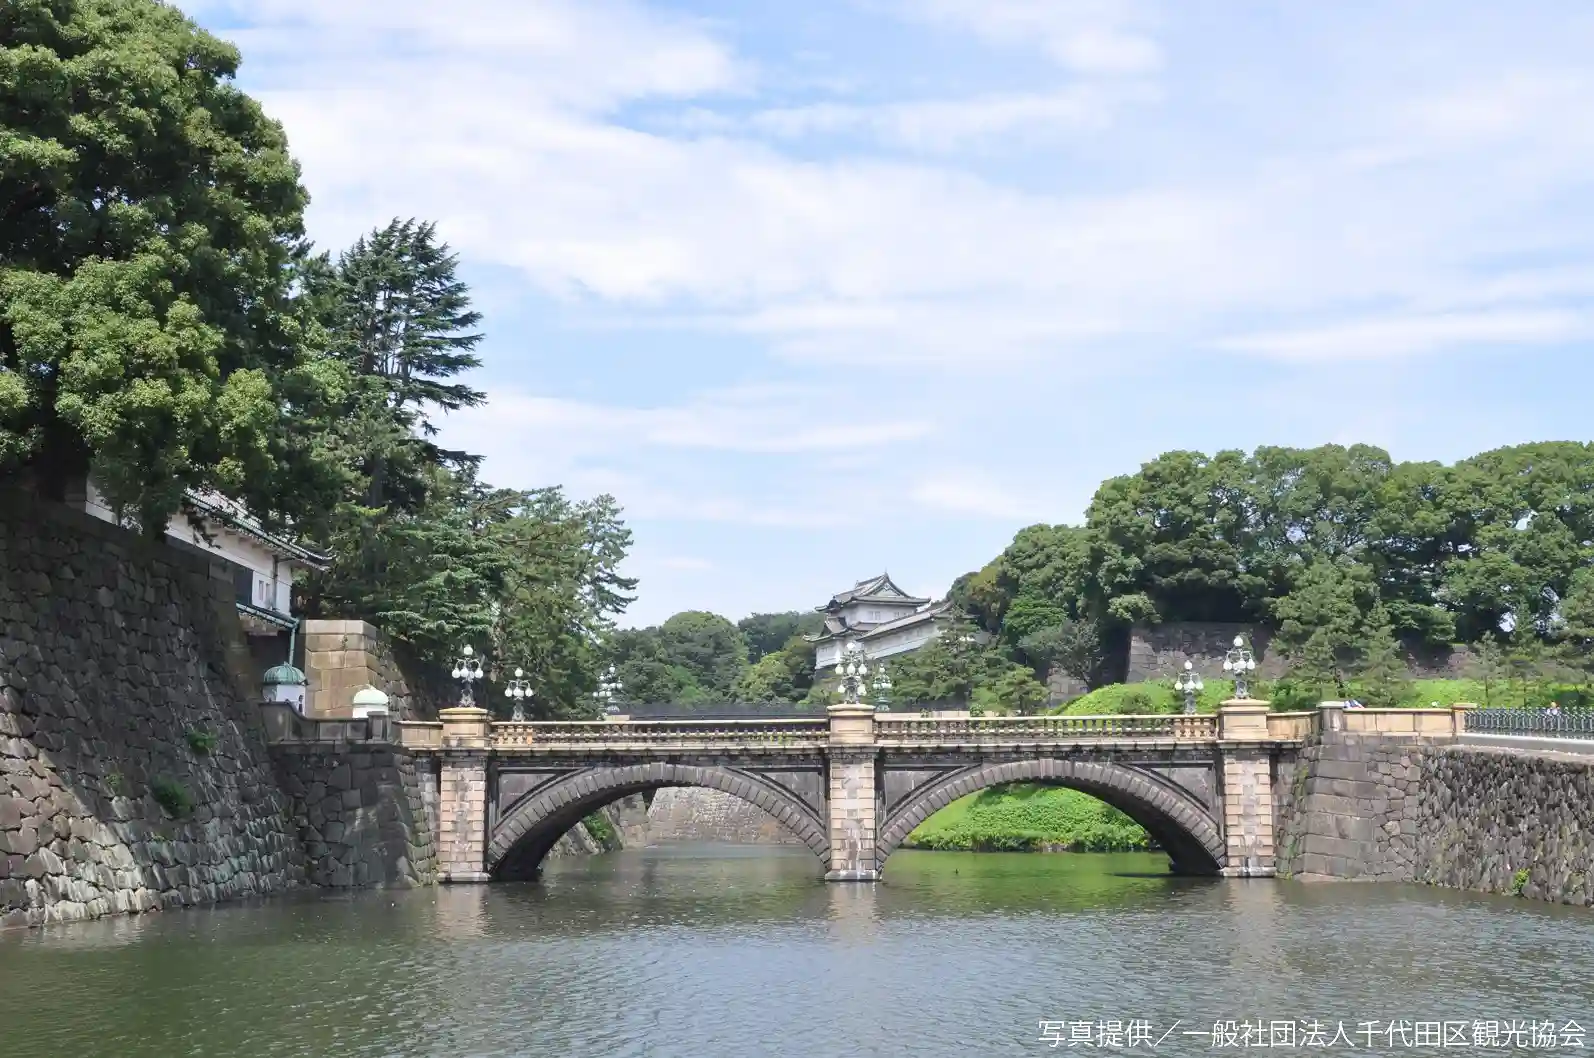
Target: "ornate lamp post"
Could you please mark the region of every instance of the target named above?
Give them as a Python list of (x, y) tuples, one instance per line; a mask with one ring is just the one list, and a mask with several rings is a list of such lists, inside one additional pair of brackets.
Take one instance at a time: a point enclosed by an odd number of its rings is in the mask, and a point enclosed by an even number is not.
[(841, 681), (840, 688), (844, 704), (853, 705), (861, 704), (868, 694), (866, 682), (869, 670), (866, 656), (860, 645), (855, 642), (850, 644), (837, 667), (837, 671)]
[(869, 687), (874, 693), (877, 711), (884, 712), (890, 711), (889, 704), (892, 684), (885, 666), (882, 662), (877, 668), (875, 676)]
[(618, 679), (615, 667), (611, 664), (600, 678), (598, 686), (593, 695), (599, 706), (602, 714), (607, 715), (615, 715), (620, 712), (619, 707), (614, 700), (618, 699), (623, 690), (622, 685)]
[(1194, 671), (1193, 663), (1187, 660), (1184, 664), (1184, 670), (1176, 680), (1175, 688), (1184, 698), (1184, 714), (1191, 715), (1196, 714), (1196, 697), (1204, 688), (1204, 684), (1200, 675)]
[(508, 681), (505, 694), (513, 703), (511, 721), (516, 722), (525, 722), (525, 703), (533, 699), (534, 695), (530, 681), (524, 678), (523, 668), (515, 668), (514, 678)]
[(462, 687), (459, 707), (466, 708), (475, 707), (472, 684), (482, 679), (483, 669), (480, 659), (475, 656), (471, 646), (465, 645), (451, 673), (453, 679), (460, 681)]
[(1248, 678), (1256, 668), (1255, 658), (1251, 650), (1245, 646), (1244, 636), (1236, 636), (1233, 642), (1233, 647), (1226, 654), (1223, 667), (1225, 672), (1233, 675), (1236, 686), (1236, 698), (1242, 700), (1249, 699)]

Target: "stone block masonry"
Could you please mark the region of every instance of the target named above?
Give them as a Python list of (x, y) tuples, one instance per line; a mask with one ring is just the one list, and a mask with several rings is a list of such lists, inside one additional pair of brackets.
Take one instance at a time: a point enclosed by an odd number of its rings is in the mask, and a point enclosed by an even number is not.
[(91, 517), (8, 491), (0, 494), (0, 884), (0, 927), (68, 921), (276, 892), (305, 882), (308, 870), (286, 797), (278, 787), (257, 709), (239, 683), (249, 661), (233, 602), (232, 584), (208, 559), (139, 537)]
[(1282, 824), (1279, 871), (1296, 877), (1415, 882), (1594, 907), (1594, 758), (1458, 746), (1443, 740), (1340, 733), (1323, 735), (1304, 746), (1292, 773), (1280, 775), (1278, 814)]
[(274, 751), (283, 787), (292, 799), (294, 820), (306, 852), (309, 881), (315, 885), (338, 888), (373, 886), (404, 887), (430, 883), (436, 879), (436, 856), (425, 802), (415, 760), (400, 749), (367, 746), (326, 749), (310, 746), (279, 746)]
[(1417, 840), (1414, 859), (1415, 880), (1448, 887), (1514, 893), (1527, 897), (1594, 907), (1594, 760), (1547, 753), (1446, 746), (1423, 754), (1418, 766)]
[(736, 844), (780, 844), (801, 845), (800, 840), (780, 821), (743, 798), (717, 790), (692, 787), (671, 787), (657, 791), (648, 809), (644, 837), (647, 843), (674, 842), (720, 842)]
[(1424, 758), (1434, 750), (1435, 742), (1405, 737), (1341, 733), (1325, 735), (1305, 745), (1280, 797), (1280, 817), (1284, 825), (1279, 857), (1281, 872), (1302, 878), (1332, 878), (1389, 881), (1414, 881)]

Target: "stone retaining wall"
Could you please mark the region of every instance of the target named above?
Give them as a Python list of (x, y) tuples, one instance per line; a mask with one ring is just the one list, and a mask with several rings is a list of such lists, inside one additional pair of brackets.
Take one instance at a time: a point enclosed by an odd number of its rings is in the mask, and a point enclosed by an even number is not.
[(28, 925), (199, 903), (279, 891), (306, 881), (305, 858), (272, 768), (260, 716), (239, 683), (249, 664), (228, 578), (206, 558), (145, 539), (92, 517), (8, 491), (0, 492), (0, 881), (0, 926)]
[(554, 844), (546, 855), (545, 859), (559, 859), (647, 845), (648, 825), (648, 803), (645, 795), (639, 793), (622, 798), (599, 810), (608, 820), (613, 833), (609, 841), (601, 840), (591, 832), (584, 821), (573, 827)]
[[(1171, 680), (1181, 672), (1187, 660), (1207, 679), (1223, 679), (1222, 661), (1235, 636), (1243, 635), (1254, 650), (1258, 666), (1257, 677), (1270, 680), (1284, 676), (1288, 661), (1271, 648), (1272, 631), (1265, 626), (1222, 622), (1167, 622), (1153, 626), (1135, 626), (1130, 632), (1122, 656), (1123, 682)], [(1474, 674), (1477, 662), (1469, 648), (1460, 645), (1438, 647), (1410, 644), (1405, 649), (1411, 678), (1460, 678)]]
[(741, 844), (798, 844), (801, 840), (774, 817), (742, 798), (716, 790), (696, 787), (666, 787), (655, 792), (647, 817), (647, 844), (677, 841), (718, 842)]
[(1313, 740), (1300, 750), (1298, 762), (1289, 775), (1288, 788), (1277, 795), (1281, 835), (1279, 842), (1279, 873), (1305, 878), (1337, 878), (1412, 882), (1415, 876), (1423, 763), (1434, 743), (1398, 737), (1341, 733)]
[(1594, 906), (1594, 759), (1463, 746), (1429, 740), (1337, 733), (1312, 740), (1301, 750), (1297, 764), (1287, 774), (1281, 771), (1277, 805), (1281, 829), (1279, 873), (1304, 879), (1327, 878), (1414, 882)]
[(1495, 892), (1515, 892), (1527, 897), (1594, 907), (1594, 760), (1533, 752), (1463, 747), (1447, 747), (1428, 753), (1423, 759), (1416, 866), (1416, 880), (1438, 885)]
[(433, 882), (436, 875), (436, 853), (416, 763), (410, 755), (394, 748), (361, 747), (352, 751), (283, 745), (273, 750), (282, 786), (292, 800), (294, 821), (306, 853), (310, 883), (335, 888), (374, 886), (406, 887)]

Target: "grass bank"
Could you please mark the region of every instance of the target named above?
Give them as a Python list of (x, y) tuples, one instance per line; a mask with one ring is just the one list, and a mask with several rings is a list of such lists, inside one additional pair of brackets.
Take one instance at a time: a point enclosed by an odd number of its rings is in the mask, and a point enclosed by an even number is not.
[(1012, 784), (980, 791), (957, 800), (923, 822), (902, 844), (907, 848), (968, 851), (1134, 851), (1151, 847), (1147, 833), (1119, 810), (1078, 791), (1035, 784)]

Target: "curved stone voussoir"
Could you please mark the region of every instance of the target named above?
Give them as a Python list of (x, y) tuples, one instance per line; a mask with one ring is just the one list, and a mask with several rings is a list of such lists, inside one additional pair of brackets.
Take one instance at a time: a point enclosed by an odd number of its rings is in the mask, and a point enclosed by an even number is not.
[(1184, 868), (1206, 872), (1217, 871), (1227, 859), (1219, 827), (1206, 810), (1132, 766), (1108, 762), (1047, 758), (1039, 760), (986, 765), (964, 770), (921, 788), (898, 807), (880, 829), (876, 863), (883, 866), (888, 857), (917, 826), (953, 801), (981, 789), (1014, 782), (1041, 781), (1076, 788), (1116, 804), (1153, 833), (1169, 853)]
[(785, 825), (825, 864), (829, 861), (829, 840), (822, 823), (796, 798), (752, 776), (725, 768), (658, 762), (645, 764), (589, 768), (556, 781), (552, 786), (511, 809), (495, 828), (488, 843), (488, 873), (512, 861), (518, 870), (546, 852), (585, 806), (595, 806), (641, 790), (666, 786), (696, 786), (717, 790), (748, 801)]

